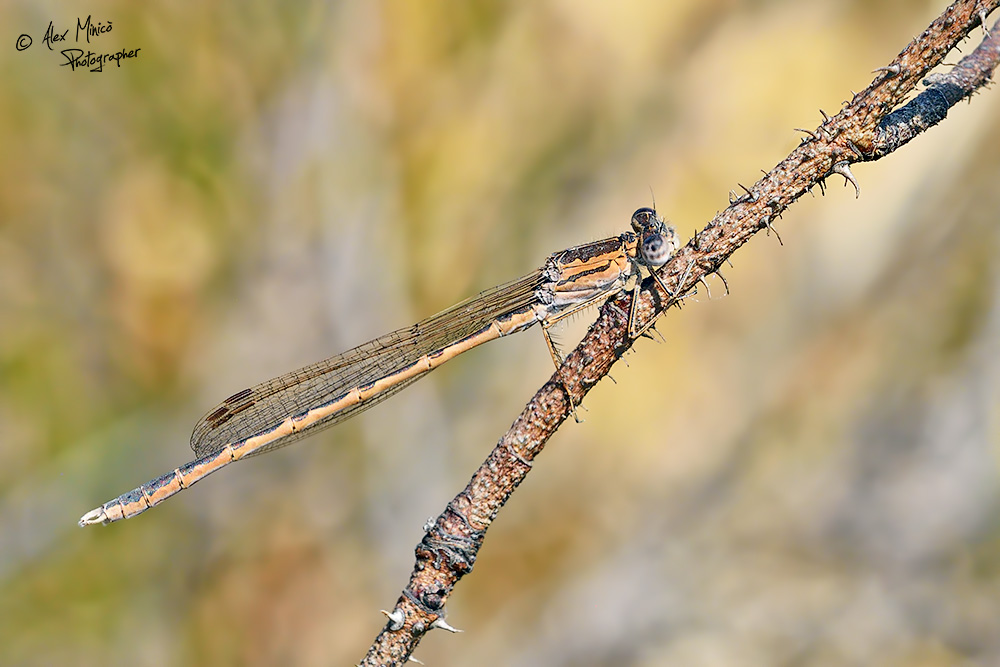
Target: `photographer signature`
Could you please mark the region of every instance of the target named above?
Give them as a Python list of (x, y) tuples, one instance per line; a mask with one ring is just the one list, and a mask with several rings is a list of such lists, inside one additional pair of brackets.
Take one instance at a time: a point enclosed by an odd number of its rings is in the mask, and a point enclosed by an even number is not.
[[(71, 28), (60, 30), (56, 28), (53, 21), (49, 21), (42, 40), (50, 51), (56, 50), (55, 46), (62, 42), (80, 44), (82, 38), (89, 44), (92, 38), (96, 39), (112, 31), (113, 27), (112, 21), (94, 21), (89, 14), (85, 20), (77, 17), (75, 32), (71, 39), (69, 36)], [(64, 48), (59, 50), (65, 61), (59, 66), (69, 66), (73, 72), (78, 68), (87, 69), (92, 72), (101, 72), (105, 63), (114, 62), (120, 69), (122, 60), (137, 58), (142, 48), (124, 49), (108, 53), (100, 53), (79, 48)], [(30, 35), (21, 34), (16, 43), (16, 50), (23, 51), (30, 47), (32, 42)]]

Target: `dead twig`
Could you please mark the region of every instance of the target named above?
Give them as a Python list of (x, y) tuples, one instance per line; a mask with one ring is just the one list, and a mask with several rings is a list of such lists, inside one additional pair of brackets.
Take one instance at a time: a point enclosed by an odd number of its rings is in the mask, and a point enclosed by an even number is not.
[[(716, 272), (731, 254), (761, 230), (772, 230), (770, 223), (793, 202), (832, 175), (839, 174), (860, 193), (860, 187), (849, 166), (854, 163), (877, 160), (889, 154), (944, 118), (949, 108), (984, 87), (1000, 59), (1000, 24), (990, 32), (985, 30), (986, 16), (1000, 5), (1000, 0), (961, 0), (954, 3), (888, 65), (877, 69), (873, 83), (857, 94), (832, 118), (823, 113), (824, 122), (781, 162), (745, 191), (753, 196), (732, 197), (730, 206), (720, 213), (660, 270), (659, 276), (670, 292), (648, 279), (641, 294), (637, 316), (640, 329), (675, 304), (708, 275)], [(489, 525), (528, 472), (547, 441), (591, 389), (632, 345), (626, 333), (629, 294), (607, 303), (583, 340), (544, 386), (534, 396), (467, 485), (431, 524), (416, 551), (416, 563), (409, 581), (361, 665), (369, 666), (405, 663), (423, 635), (434, 628), (455, 630), (444, 621), (444, 604), (460, 578), (471, 571)], [(949, 73), (927, 78), (928, 89), (900, 109), (896, 109), (923, 78), (976, 27), (983, 26), (987, 38)]]

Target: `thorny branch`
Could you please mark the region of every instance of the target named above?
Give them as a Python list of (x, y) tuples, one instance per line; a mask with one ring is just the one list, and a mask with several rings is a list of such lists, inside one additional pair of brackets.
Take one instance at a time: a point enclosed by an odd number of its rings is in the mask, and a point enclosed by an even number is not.
[[(640, 328), (675, 304), (709, 274), (716, 273), (729, 256), (760, 230), (772, 231), (772, 222), (791, 204), (834, 173), (844, 177), (860, 196), (860, 187), (849, 167), (852, 163), (880, 160), (944, 118), (949, 108), (987, 84), (1000, 58), (1000, 22), (987, 32), (986, 16), (1000, 5), (1000, 0), (960, 0), (953, 4), (887, 66), (877, 69), (875, 81), (854, 97), (832, 118), (823, 113), (824, 121), (789, 155), (740, 196), (736, 198), (658, 272), (673, 294), (667, 294), (650, 279), (644, 283), (637, 314)], [(444, 621), (444, 604), (460, 578), (471, 571), (489, 525), (528, 472), (547, 441), (591, 389), (634, 343), (626, 335), (630, 294), (624, 294), (604, 306), (597, 321), (559, 369), (534, 396), (467, 485), (428, 526), (424, 538), (416, 548), (416, 563), (409, 582), (372, 645), (361, 665), (396, 665), (406, 661), (424, 634), (434, 628), (457, 631)], [(981, 25), (987, 38), (947, 74), (926, 75), (975, 28)], [(897, 109), (925, 76), (928, 89)]]

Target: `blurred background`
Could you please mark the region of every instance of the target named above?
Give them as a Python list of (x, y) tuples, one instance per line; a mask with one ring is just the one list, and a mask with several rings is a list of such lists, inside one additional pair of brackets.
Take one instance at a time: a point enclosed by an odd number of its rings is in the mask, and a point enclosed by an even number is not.
[[(479, 348), (357, 419), (278, 452), (239, 463), (138, 518), (107, 527), (77, 528), (82, 513), (192, 458), (187, 443), (192, 425), (209, 407), (243, 387), (347, 349), (535, 268), (554, 250), (617, 234), (651, 197), (686, 239), (726, 205), (728, 190), (752, 183), (800, 141), (794, 127), (813, 128), (891, 59), (945, 7), (944, 0), (585, 2), (92, 2), (85, 10), (113, 28), (81, 46), (99, 53), (141, 48), (139, 56), (98, 73), (70, 70), (41, 40), (49, 21), (73, 38), (79, 5), (62, 2), (0, 4), (0, 516), (0, 663), (7, 665), (326, 665), (358, 662), (406, 583), (423, 523), (459, 491), (552, 368), (537, 330)], [(1000, 93), (995, 88), (954, 109), (942, 125), (880, 163), (856, 166), (863, 197), (833, 178), (826, 196), (801, 199), (776, 226), (785, 245), (762, 233), (735, 255), (728, 297), (718, 282), (660, 322), (666, 345), (643, 340), (587, 398), (583, 424), (565, 423), (491, 529), (474, 571), (450, 598), (448, 620), (465, 634), (431, 633), (415, 654), (429, 665), (1000, 665), (1000, 226)], [(572, 348), (595, 312), (559, 330), (564, 347)], [(21, 32), (34, 38), (30, 49), (13, 48)]]

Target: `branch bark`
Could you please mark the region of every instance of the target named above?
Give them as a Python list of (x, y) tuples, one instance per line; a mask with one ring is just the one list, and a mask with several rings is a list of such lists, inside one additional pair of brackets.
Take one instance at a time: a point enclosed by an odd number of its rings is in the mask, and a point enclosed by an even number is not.
[[(835, 117), (825, 119), (796, 149), (720, 213), (658, 272), (674, 296), (667, 294), (652, 280), (645, 281), (638, 306), (638, 325), (643, 326), (676, 304), (704, 278), (718, 269), (735, 251), (761, 230), (771, 230), (771, 224), (792, 202), (837, 173), (861, 191), (849, 165), (883, 158), (942, 120), (949, 109), (987, 84), (1000, 59), (1000, 21), (981, 44), (948, 73), (928, 76), (927, 89), (900, 108), (905, 99), (942, 59), (979, 25), (986, 31), (986, 16), (1000, 5), (1000, 0), (959, 0), (950, 6), (887, 66), (878, 69), (873, 83), (849, 100)], [(416, 549), (415, 567), (386, 624), (372, 644), (361, 665), (393, 665), (405, 663), (424, 634), (435, 628), (454, 630), (444, 620), (444, 604), (461, 577), (471, 571), (489, 525), (526, 475), (547, 441), (592, 388), (633, 344), (626, 334), (631, 295), (626, 293), (605, 305), (585, 337), (545, 385), (538, 390), (465, 487), (433, 522)]]

